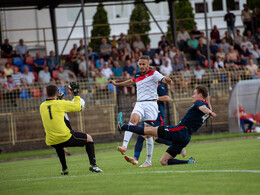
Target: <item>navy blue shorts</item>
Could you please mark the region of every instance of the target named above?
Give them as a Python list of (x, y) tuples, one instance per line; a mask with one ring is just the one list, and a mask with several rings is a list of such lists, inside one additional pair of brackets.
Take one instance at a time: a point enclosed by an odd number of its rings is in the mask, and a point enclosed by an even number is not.
[(171, 141), (172, 143), (167, 150), (168, 153), (174, 157), (178, 154), (180, 154), (182, 149), (190, 142), (191, 136), (191, 135), (186, 128), (186, 127), (179, 125), (175, 126), (160, 126), (158, 129), (158, 137), (164, 139)]
[(162, 116), (158, 116), (157, 120), (155, 122), (154, 127), (159, 126), (163, 126), (164, 124), (164, 118)]

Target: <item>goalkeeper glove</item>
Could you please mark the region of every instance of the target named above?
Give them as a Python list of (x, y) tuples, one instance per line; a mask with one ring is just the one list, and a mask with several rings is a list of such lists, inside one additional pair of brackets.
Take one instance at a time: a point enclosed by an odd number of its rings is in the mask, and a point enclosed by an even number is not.
[(59, 97), (56, 99), (61, 100), (64, 98), (64, 93), (60, 91), (59, 90), (58, 96)]
[(68, 88), (69, 88), (72, 93), (73, 91), (74, 96), (78, 96), (79, 94), (79, 83), (77, 82), (70, 82), (69, 86), (68, 84)]

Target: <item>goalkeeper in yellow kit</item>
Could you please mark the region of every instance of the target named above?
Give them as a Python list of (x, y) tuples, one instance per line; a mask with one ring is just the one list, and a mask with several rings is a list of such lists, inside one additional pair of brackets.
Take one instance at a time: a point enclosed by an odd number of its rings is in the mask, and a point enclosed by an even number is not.
[(89, 158), (90, 164), (90, 171), (95, 172), (103, 172), (96, 164), (94, 146), (93, 140), (91, 136), (85, 133), (76, 131), (71, 131), (67, 126), (64, 120), (65, 113), (72, 112), (77, 112), (81, 111), (81, 108), (79, 92), (79, 84), (76, 82), (71, 82), (68, 88), (73, 92), (75, 101), (57, 100), (59, 91), (56, 85), (50, 85), (46, 87), (47, 97), (46, 101), (40, 105), (40, 112), (46, 136), (46, 144), (51, 146), (56, 149), (56, 151), (62, 166), (61, 174), (66, 176), (69, 172), (66, 163), (65, 154), (63, 148), (66, 147), (74, 147), (85, 146)]

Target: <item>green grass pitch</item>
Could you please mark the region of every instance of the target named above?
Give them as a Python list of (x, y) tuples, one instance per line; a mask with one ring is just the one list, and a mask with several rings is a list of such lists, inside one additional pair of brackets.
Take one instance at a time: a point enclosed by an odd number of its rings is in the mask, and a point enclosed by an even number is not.
[[(238, 195), (259, 194), (260, 190), (260, 139), (252, 139), (212, 142), (190, 143), (186, 149), (187, 153), (186, 159), (192, 156), (196, 159), (197, 164), (192, 164), (161, 167), (159, 160), (167, 148), (166, 146), (155, 147), (153, 157), (153, 163), (152, 167), (142, 168), (127, 163), (118, 151), (100, 152), (96, 153), (97, 164), (103, 169), (104, 173), (99, 174), (88, 171), (88, 158), (86, 154), (67, 156), (67, 162), (70, 172), (69, 176), (60, 176), (61, 167), (57, 157), (38, 159), (7, 162), (0, 163), (0, 195), (19, 194), (105, 194), (163, 194), (224, 194), (234, 194)], [(143, 163), (146, 157), (146, 150), (144, 149), (139, 160), (139, 164)], [(127, 151), (127, 155), (133, 155), (133, 148)], [(179, 160), (183, 157), (178, 156)]]

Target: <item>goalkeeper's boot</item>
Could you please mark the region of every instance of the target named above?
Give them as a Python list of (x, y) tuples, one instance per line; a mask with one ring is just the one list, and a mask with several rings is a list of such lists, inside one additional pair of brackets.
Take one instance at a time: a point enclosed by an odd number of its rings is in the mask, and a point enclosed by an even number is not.
[(125, 160), (130, 163), (134, 165), (137, 165), (138, 163), (138, 161), (133, 157), (128, 156), (124, 156)]
[(146, 161), (141, 165), (138, 167), (147, 167), (152, 166), (151, 162), (148, 162)]
[(186, 155), (186, 151), (184, 147), (181, 152), (181, 156), (184, 158)]
[(68, 175), (69, 173), (68, 169), (64, 170), (62, 170), (61, 173), (61, 175)]
[(118, 146), (117, 149), (122, 155), (124, 155), (126, 151), (126, 147), (122, 147)]
[(190, 159), (189, 157), (188, 164), (195, 164), (196, 163), (195, 159), (191, 157)]
[(124, 125), (122, 112), (121, 111), (118, 115), (118, 119), (117, 117), (118, 121), (118, 127), (117, 127), (119, 131), (123, 131), (121, 129), (121, 127)]
[(103, 172), (97, 165), (92, 166), (94, 165), (90, 165), (89, 169), (90, 171), (98, 173)]

